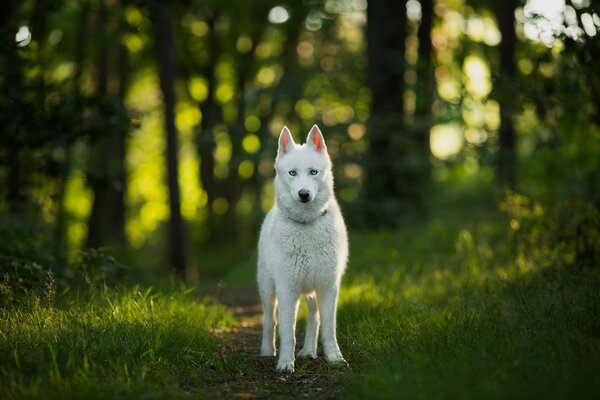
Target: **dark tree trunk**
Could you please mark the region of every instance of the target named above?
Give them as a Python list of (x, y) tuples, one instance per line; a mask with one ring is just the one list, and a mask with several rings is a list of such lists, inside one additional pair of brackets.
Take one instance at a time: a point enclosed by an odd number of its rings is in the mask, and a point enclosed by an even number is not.
[(371, 0), (368, 5), (367, 16), (368, 74), (372, 94), (371, 113), (369, 121), (369, 136), (370, 149), (366, 166), (367, 172), (365, 192), (366, 199), (369, 204), (377, 204), (377, 207), (365, 207), (372, 224), (394, 224), (399, 214), (413, 198), (412, 188), (419, 178), (414, 167), (416, 155), (413, 151), (415, 145), (405, 130), (403, 97), (405, 86), (404, 80), (405, 64), (405, 41), (407, 32), (406, 9), (406, 1), (390, 0)]
[[(2, 52), (3, 82), (2, 93), (8, 104), (16, 104), (19, 92), (17, 82), (19, 81), (16, 60), (14, 36), (17, 29), (17, 6), (18, 2), (15, 0), (8, 0), (3, 4), (3, 8), (0, 14), (0, 30), (1, 38), (3, 43), (9, 43), (9, 45), (3, 45), (1, 50)], [(18, 139), (19, 133), (14, 133), (11, 138), (5, 139), (9, 150), (8, 155), (8, 174), (7, 201), (12, 208), (17, 208), (24, 198), (21, 188), (21, 177), (22, 171), (20, 153), (21, 155), (20, 144)], [(4, 111), (8, 113), (11, 106), (7, 105)]]
[[(127, 185), (126, 174), (126, 150), (127, 130), (118, 133), (115, 139), (116, 149), (116, 160), (118, 167), (116, 172), (117, 190), (114, 191), (114, 201), (115, 205), (113, 221), (114, 221), (115, 231), (121, 238), (125, 238), (126, 209), (125, 200), (125, 193)], [(119, 87), (117, 95), (121, 107), (125, 108), (125, 99), (127, 92), (129, 80), (129, 54), (128, 49), (125, 45), (121, 44), (118, 49), (118, 73)], [(128, 31), (128, 25), (125, 19), (124, 12), (129, 0), (121, 0), (121, 10), (119, 22), (119, 34), (121, 37)]]
[(416, 98), (415, 117), (416, 138), (420, 152), (419, 157), (422, 163), (423, 182), (428, 183), (431, 173), (429, 133), (432, 123), (432, 107), (434, 98), (435, 86), (432, 48), (431, 33), (433, 21), (433, 0), (421, 0), (421, 4), (422, 16), (417, 33), (419, 45), (418, 50), (417, 77), (418, 81), (416, 91)]
[[(87, 245), (91, 247), (110, 245), (123, 246), (125, 238), (125, 205), (124, 198), (126, 185), (125, 180), (125, 141), (128, 127), (120, 126), (120, 128), (110, 132), (105, 132), (94, 144), (92, 159), (91, 182), (93, 183), (94, 199), (89, 224), (89, 231)], [(119, 88), (118, 93), (108, 93), (108, 83), (111, 72), (109, 68), (109, 54), (107, 45), (103, 45), (98, 58), (97, 96), (108, 98), (109, 94), (117, 97), (115, 99), (122, 107), (127, 88), (128, 70), (128, 55), (127, 50), (123, 45), (119, 46), (117, 56)], [(102, 6), (99, 12), (99, 25), (101, 29), (107, 26), (108, 20), (108, 10)], [(126, 28), (126, 24), (122, 15), (119, 22), (119, 35), (123, 34)], [(99, 109), (100, 113), (99, 118), (104, 118)], [(121, 11), (125, 3), (121, 3)]]
[(207, 36), (208, 62), (203, 71), (207, 80), (208, 92), (207, 98), (203, 103), (199, 104), (203, 117), (199, 129), (196, 130), (196, 146), (200, 161), (200, 174), (201, 184), (207, 195), (208, 224), (208, 241), (215, 239), (214, 235), (216, 228), (215, 214), (212, 211), (212, 206), (215, 199), (219, 196), (217, 184), (214, 174), (215, 161), (214, 156), (214, 151), (216, 147), (215, 134), (214, 130), (218, 123), (222, 120), (220, 107), (215, 100), (215, 92), (217, 83), (216, 72), (219, 50), (219, 45), (216, 30), (216, 22), (217, 16), (211, 13), (207, 20), (209, 30)]
[(512, 119), (514, 111), (511, 99), (514, 93), (514, 89), (516, 74), (515, 54), (516, 42), (516, 35), (514, 23), (514, 15), (517, 4), (517, 0), (509, 0), (497, 4), (497, 18), (502, 37), (502, 40), (499, 47), (500, 55), (500, 71), (501, 93), (499, 101), (501, 122), (499, 132), (499, 149), (496, 167), (496, 173), (499, 184), (503, 187), (514, 188), (515, 184), (516, 154), (516, 136)]
[(184, 228), (180, 208), (180, 193), (178, 181), (178, 141), (175, 123), (175, 67), (173, 31), (171, 24), (172, 14), (171, 2), (156, 0), (150, 3), (150, 13), (154, 32), (155, 50), (161, 89), (165, 106), (164, 120), (166, 135), (167, 180), (169, 192), (170, 210), (169, 237), (169, 263), (178, 277), (185, 278), (185, 255)]
[(34, 5), (33, 12), (32, 11), (31, 30), (32, 40), (37, 42), (41, 51), (46, 34), (47, 19), (48, 11), (48, 0), (37, 0)]
[(78, 35), (75, 44), (74, 70), (73, 77), (73, 92), (75, 96), (79, 96), (80, 92), (80, 79), (82, 71), (85, 51), (85, 41), (87, 30), (87, 24), (90, 6), (89, 1), (82, 1), (77, 28)]
[[(112, 237), (112, 213), (114, 208), (112, 192), (115, 184), (114, 179), (115, 164), (113, 159), (114, 152), (111, 137), (115, 133), (105, 132), (102, 137), (97, 138), (91, 147), (91, 153), (88, 174), (88, 180), (94, 193), (92, 207), (88, 223), (88, 234), (86, 247), (97, 247), (104, 246), (117, 242), (120, 238)], [(103, 32), (99, 41), (100, 47), (96, 62), (97, 67), (96, 74), (96, 95), (99, 99), (106, 98), (108, 94), (109, 62), (108, 42), (106, 29), (109, 17), (106, 5), (102, 3), (98, 11), (96, 22), (97, 29)], [(100, 120), (104, 117), (101, 109), (96, 109), (96, 118)]]

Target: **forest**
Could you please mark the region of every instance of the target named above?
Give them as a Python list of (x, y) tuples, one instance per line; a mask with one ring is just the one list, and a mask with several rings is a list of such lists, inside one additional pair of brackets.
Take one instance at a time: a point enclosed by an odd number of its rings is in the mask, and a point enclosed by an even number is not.
[[(600, 0), (5, 0), (0, 19), (0, 398), (508, 398), (595, 398), (600, 391), (600, 138)], [(255, 277), (259, 228), (274, 201), (274, 164), (280, 132), (285, 125), (300, 144), (315, 123), (321, 128), (332, 160), (336, 195), (349, 230), (350, 257), (339, 300), (337, 338), (351, 368), (335, 369), (322, 359), (299, 360), (294, 374), (276, 374), (274, 359), (259, 357), (261, 316)], [(297, 335), (303, 336), (307, 310), (302, 304)]]

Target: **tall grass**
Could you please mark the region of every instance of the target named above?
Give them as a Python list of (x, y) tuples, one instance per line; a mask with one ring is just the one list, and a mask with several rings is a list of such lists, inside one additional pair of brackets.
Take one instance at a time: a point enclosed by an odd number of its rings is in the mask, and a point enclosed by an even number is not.
[(81, 398), (134, 397), (145, 395), (176, 397), (191, 391), (201, 390), (201, 382), (223, 366), (223, 359), (219, 354), (217, 342), (210, 330), (232, 326), (233, 319), (225, 308), (200, 300), (190, 291), (173, 290), (153, 293), (151, 289), (132, 289), (88, 291), (82, 296), (67, 296), (50, 301), (32, 295), (22, 302), (0, 309), (0, 398)]

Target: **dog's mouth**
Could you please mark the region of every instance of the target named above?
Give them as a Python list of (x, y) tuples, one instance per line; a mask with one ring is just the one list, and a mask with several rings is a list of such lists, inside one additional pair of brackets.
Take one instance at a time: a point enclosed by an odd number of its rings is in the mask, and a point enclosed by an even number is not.
[(305, 203), (311, 202), (309, 201), (312, 199), (308, 198), (303, 198), (299, 199), (300, 202)]

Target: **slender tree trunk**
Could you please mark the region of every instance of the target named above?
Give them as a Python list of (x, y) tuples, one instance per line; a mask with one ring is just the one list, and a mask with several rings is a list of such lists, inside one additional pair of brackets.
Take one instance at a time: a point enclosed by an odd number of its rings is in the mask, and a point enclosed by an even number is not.
[(515, 51), (516, 45), (516, 35), (514, 23), (514, 15), (517, 4), (517, 0), (508, 0), (497, 4), (497, 18), (502, 37), (502, 40), (499, 47), (500, 57), (501, 91), (503, 94), (500, 99), (500, 116), (501, 122), (499, 132), (499, 143), (500, 147), (496, 167), (496, 173), (499, 184), (503, 187), (514, 188), (515, 184), (516, 154), (516, 136), (512, 119), (514, 112), (512, 102), (508, 100), (514, 93), (513, 89), (516, 76)]
[(214, 130), (217, 124), (222, 120), (220, 107), (215, 100), (215, 92), (217, 83), (216, 72), (216, 68), (219, 52), (219, 45), (216, 30), (216, 23), (217, 17), (212, 11), (207, 20), (209, 28), (207, 39), (208, 61), (203, 71), (207, 81), (207, 90), (208, 94), (206, 100), (199, 104), (203, 117), (199, 129), (196, 130), (196, 147), (200, 160), (200, 172), (201, 184), (207, 195), (207, 211), (208, 241), (211, 242), (215, 239), (216, 222), (212, 207), (214, 200), (219, 196), (219, 192), (214, 174), (215, 161), (214, 157), (214, 153), (216, 146), (215, 134)]
[(175, 67), (173, 30), (171, 25), (172, 13), (171, 3), (165, 1), (155, 0), (150, 3), (150, 13), (154, 31), (155, 51), (162, 94), (165, 107), (164, 121), (166, 134), (167, 181), (169, 190), (170, 212), (169, 235), (169, 261), (176, 275), (182, 278), (185, 277), (185, 265), (186, 265), (183, 221), (180, 210), (180, 193), (178, 181), (178, 141), (175, 123)]
[(410, 161), (416, 156), (410, 152), (414, 146), (409, 135), (405, 132), (403, 95), (405, 87), (404, 79), (405, 65), (405, 41), (407, 32), (406, 9), (406, 2), (395, 0), (371, 0), (368, 5), (367, 14), (368, 74), (372, 94), (371, 113), (369, 121), (369, 134), (370, 150), (366, 165), (367, 173), (365, 185), (365, 194), (367, 202), (378, 206), (365, 208), (371, 223), (378, 224), (394, 224), (397, 217), (411, 197), (412, 184), (420, 177), (416, 177)]
[(90, 6), (89, 0), (82, 2), (77, 27), (78, 36), (76, 37), (75, 48), (73, 82), (73, 94), (78, 97), (80, 94), (80, 85), (79, 87), (83, 66), (85, 47), (85, 40), (87, 32), (87, 24)]
[(415, 112), (416, 118), (416, 138), (420, 152), (419, 157), (422, 164), (422, 170), (423, 180), (425, 183), (429, 182), (431, 173), (429, 133), (432, 125), (432, 107), (434, 98), (435, 86), (431, 34), (433, 19), (433, 0), (421, 0), (421, 7), (422, 15), (417, 34), (419, 43), (418, 52), (417, 75), (418, 80), (416, 94), (417, 95)]
[[(115, 245), (120, 248), (125, 242), (125, 203), (124, 199), (126, 183), (125, 178), (125, 142), (128, 129), (124, 126), (111, 132), (106, 132), (94, 145), (92, 165), (94, 196), (89, 225), (88, 247), (96, 247), (106, 245)], [(121, 44), (117, 49), (117, 60), (119, 88), (117, 93), (108, 93), (108, 82), (110, 77), (108, 45), (102, 46), (97, 62), (98, 68), (98, 85), (97, 96), (104, 97), (114, 96), (114, 100), (124, 107), (124, 99), (127, 91), (128, 75), (128, 55), (127, 48)], [(99, 14), (99, 28), (104, 30), (108, 22), (108, 10), (102, 5)], [(118, 36), (121, 36), (127, 28), (124, 16), (120, 14)], [(122, 1), (119, 10), (123, 11), (126, 2)]]
[[(109, 156), (114, 153), (108, 136), (113, 133), (105, 132), (102, 137), (97, 138), (91, 146), (91, 155), (88, 174), (88, 180), (94, 193), (93, 201), (88, 223), (88, 234), (86, 247), (98, 247), (108, 245), (111, 240), (110, 233), (111, 212), (112, 208), (110, 192), (112, 183), (112, 174), (113, 166)], [(101, 99), (108, 96), (109, 59), (107, 39), (105, 29), (108, 23), (108, 10), (103, 1), (98, 11), (96, 22), (97, 29), (102, 32), (99, 41), (100, 47), (96, 62), (97, 67), (96, 74), (96, 96)], [(101, 119), (103, 110), (95, 109), (97, 119)]]
[[(3, 43), (9, 44), (1, 46), (2, 56), (3, 78), (2, 95), (7, 99), (6, 112), (10, 113), (10, 105), (16, 104), (19, 93), (17, 82), (19, 81), (16, 60), (14, 36), (17, 30), (17, 13), (18, 2), (15, 0), (8, 0), (3, 4), (3, 8), (0, 14), (0, 32)], [(22, 173), (20, 152), (19, 133), (14, 133), (7, 141), (7, 146), (10, 150), (8, 154), (8, 177), (7, 200), (11, 208), (17, 208), (22, 202), (24, 198), (21, 188), (21, 177)]]
[[(116, 147), (116, 161), (118, 165), (116, 178), (118, 186), (114, 192), (114, 201), (115, 205), (114, 214), (114, 219), (115, 233), (124, 239), (125, 235), (126, 212), (125, 195), (127, 184), (126, 174), (127, 130), (118, 133), (115, 139)], [(119, 87), (117, 95), (121, 107), (125, 108), (125, 99), (127, 92), (129, 80), (129, 55), (128, 48), (121, 42), (118, 51), (118, 73)], [(124, 12), (129, 0), (121, 0), (121, 11), (119, 19), (119, 34), (121, 37), (128, 31), (128, 25), (125, 19)]]
[(31, 22), (31, 30), (32, 40), (38, 42), (41, 48), (44, 40), (46, 33), (46, 26), (48, 10), (48, 0), (37, 0), (34, 5)]

